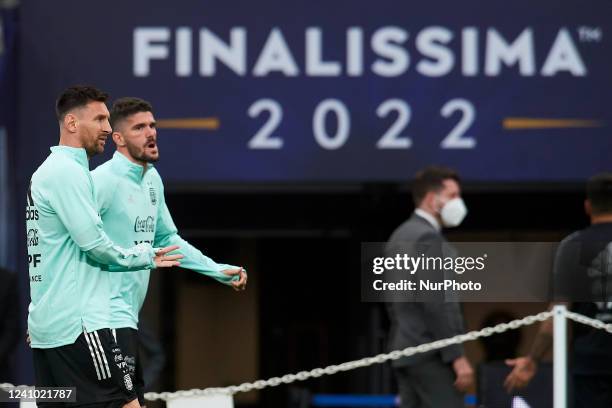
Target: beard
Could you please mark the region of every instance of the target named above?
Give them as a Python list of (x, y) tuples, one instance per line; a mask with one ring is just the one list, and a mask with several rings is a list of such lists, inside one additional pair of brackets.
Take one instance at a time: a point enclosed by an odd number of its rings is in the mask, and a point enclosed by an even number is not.
[(86, 151), (87, 156), (91, 158), (92, 157), (98, 154), (100, 154), (104, 152), (104, 146), (100, 144), (98, 137), (94, 139), (89, 141), (84, 147)]
[(103, 152), (103, 150), (97, 145), (90, 145), (85, 147), (86, 152), (87, 156), (91, 158), (92, 157)]
[(153, 163), (159, 160), (159, 152), (155, 155), (150, 155), (152, 154), (147, 153), (146, 146), (142, 147), (135, 146), (128, 143), (126, 146), (129, 153), (134, 159), (147, 163)]

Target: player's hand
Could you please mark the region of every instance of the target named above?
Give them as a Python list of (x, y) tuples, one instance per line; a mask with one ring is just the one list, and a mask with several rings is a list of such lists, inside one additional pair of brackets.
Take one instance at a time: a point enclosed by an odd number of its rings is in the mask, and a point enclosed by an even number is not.
[(29, 334), (29, 331), (26, 331), (26, 341), (27, 345), (31, 347), (31, 338)]
[(462, 356), (454, 360), (453, 365), (453, 369), (456, 375), (456, 379), (454, 385), (457, 390), (461, 392), (465, 392), (469, 390), (474, 384), (474, 372), (467, 358)]
[(523, 388), (529, 383), (536, 373), (537, 369), (537, 363), (530, 357), (518, 357), (520, 358), (506, 360), (506, 365), (513, 367), (513, 369), (504, 381), (504, 387), (509, 393), (515, 389)]
[(242, 268), (227, 269), (222, 271), (225, 275), (229, 276), (233, 276), (238, 275), (240, 276), (239, 280), (231, 282), (232, 287), (237, 291), (245, 290), (248, 278), (247, 274), (245, 269), (241, 267)]
[(138, 398), (136, 398), (128, 403), (124, 404), (122, 408), (141, 408), (139, 403)]
[(154, 259), (155, 264), (157, 268), (166, 268), (180, 265), (180, 262), (178, 260), (183, 258), (183, 255), (179, 254), (175, 254), (169, 255), (169, 253), (179, 249), (179, 245), (167, 246), (169, 247), (162, 248), (156, 251), (156, 255)]

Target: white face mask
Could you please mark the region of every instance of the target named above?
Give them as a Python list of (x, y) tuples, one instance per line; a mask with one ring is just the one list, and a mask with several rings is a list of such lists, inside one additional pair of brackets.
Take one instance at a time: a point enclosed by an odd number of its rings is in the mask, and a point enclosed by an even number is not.
[(445, 227), (455, 227), (461, 224), (461, 223), (467, 214), (467, 208), (462, 198), (458, 197), (446, 202), (443, 206), (440, 211), (442, 222)]

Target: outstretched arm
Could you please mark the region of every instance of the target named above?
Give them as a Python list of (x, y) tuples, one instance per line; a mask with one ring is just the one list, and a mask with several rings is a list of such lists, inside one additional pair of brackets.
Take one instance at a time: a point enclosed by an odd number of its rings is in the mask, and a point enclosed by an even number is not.
[(181, 267), (192, 270), (211, 277), (224, 284), (232, 286), (235, 290), (243, 290), (246, 286), (247, 280), (247, 276), (246, 272), (243, 268), (227, 264), (220, 264), (204, 254), (180, 236), (167, 207), (163, 193), (160, 198), (154, 245), (159, 246), (179, 246), (184, 257), (181, 261)]

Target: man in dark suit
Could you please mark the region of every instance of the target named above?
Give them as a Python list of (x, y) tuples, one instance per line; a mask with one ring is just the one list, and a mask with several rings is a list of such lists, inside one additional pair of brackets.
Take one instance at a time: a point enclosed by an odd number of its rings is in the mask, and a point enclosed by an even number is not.
[[(451, 169), (440, 167), (428, 167), (416, 174), (412, 186), (413, 198), (416, 209), (409, 219), (400, 225), (392, 234), (386, 248), (387, 255), (405, 252), (405, 245), (416, 245), (422, 248), (429, 248), (427, 255), (436, 255), (446, 247), (446, 240), (441, 232), (442, 227), (454, 227), (459, 225), (468, 212), (461, 198), (460, 181), (458, 174)], [(464, 353), (462, 345), (457, 344), (435, 351), (402, 358), (393, 362), (393, 366), (398, 382), (402, 408), (460, 408), (464, 406), (463, 393), (473, 385), (474, 372)], [(390, 349), (395, 350), (418, 345), (453, 336), (465, 332), (462, 313), (459, 304), (455, 302), (433, 301), (416, 302), (394, 301), (387, 304), (391, 322)]]

